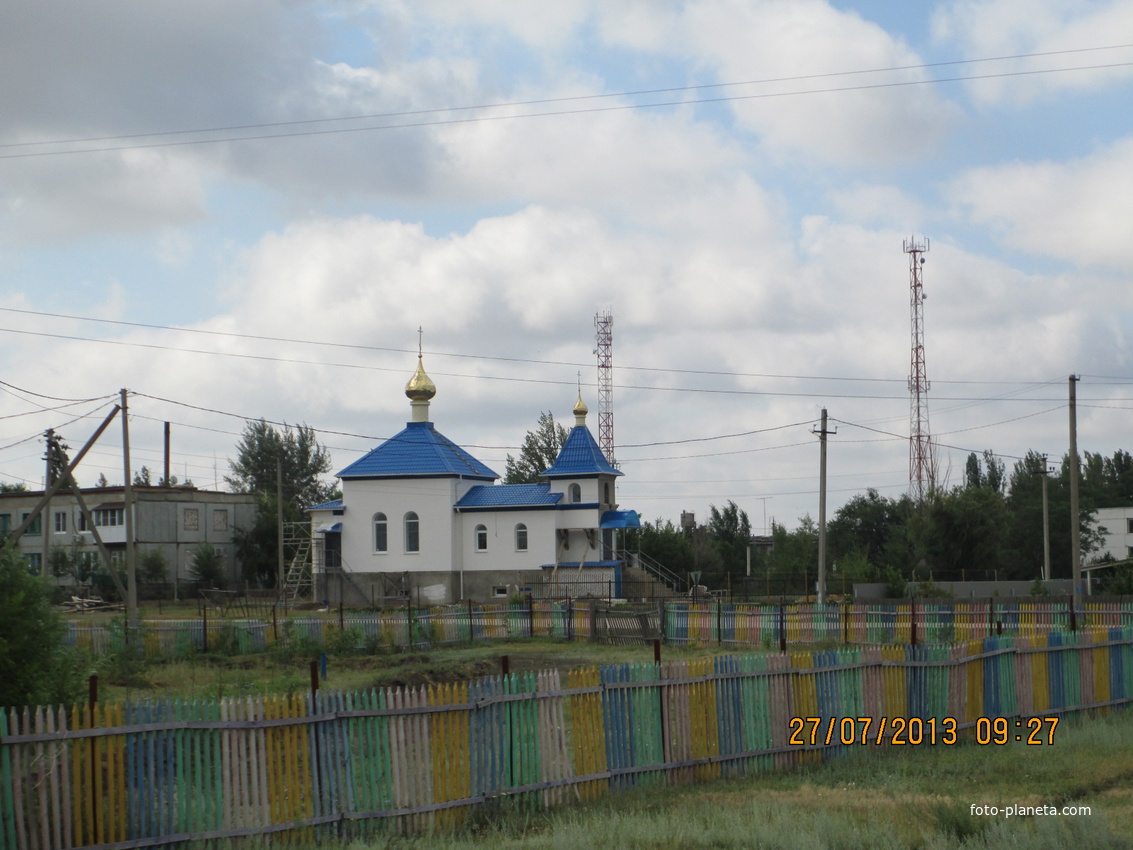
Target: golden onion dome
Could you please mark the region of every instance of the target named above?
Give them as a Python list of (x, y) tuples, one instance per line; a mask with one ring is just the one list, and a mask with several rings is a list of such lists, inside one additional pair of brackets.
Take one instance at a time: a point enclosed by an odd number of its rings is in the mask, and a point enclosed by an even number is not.
[(407, 384), (405, 390), (406, 396), (412, 401), (430, 401), (436, 394), (436, 386), (424, 370), (420, 354), (416, 371)]
[(573, 409), (573, 413), (575, 417), (575, 422), (576, 426), (581, 425), (585, 425), (585, 420), (588, 412), (588, 408), (582, 399), (580, 394), (578, 399)]

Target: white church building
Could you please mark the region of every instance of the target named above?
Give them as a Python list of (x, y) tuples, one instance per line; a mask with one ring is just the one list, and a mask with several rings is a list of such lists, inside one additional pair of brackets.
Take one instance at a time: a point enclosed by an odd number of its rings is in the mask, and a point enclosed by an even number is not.
[(498, 485), (499, 475), (439, 432), (429, 418), (429, 407), (437, 388), (425, 372), (420, 354), (416, 372), (405, 387), (413, 418), (403, 430), (336, 474), (341, 481), (342, 499), (309, 508), (313, 535), (313, 567), (317, 595), (331, 603), (388, 605), (399, 604), (441, 605), (467, 599), (485, 601), (531, 592), (536, 598), (619, 594), (623, 564), (618, 555), (618, 529), (640, 527), (637, 512), (617, 510), (616, 485), (621, 473), (609, 463), (586, 425), (587, 408), (580, 397), (573, 410), (575, 422), (555, 462), (536, 484)]

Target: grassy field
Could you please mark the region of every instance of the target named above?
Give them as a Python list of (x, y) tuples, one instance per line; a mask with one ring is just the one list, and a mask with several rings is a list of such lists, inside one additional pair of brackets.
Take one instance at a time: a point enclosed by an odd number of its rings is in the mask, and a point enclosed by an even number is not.
[[(546, 813), (478, 812), (461, 832), (409, 838), (393, 836), (352, 843), (354, 850), (449, 848), (636, 848), (652, 850), (675, 848), (983, 848), (1133, 848), (1133, 709), (1110, 716), (1060, 724), (1054, 746), (945, 746), (859, 751), (792, 772), (726, 781), (692, 787), (643, 789)], [(330, 654), (324, 687), (352, 691), (377, 686), (427, 684), (500, 673), (500, 657), (507, 654), (511, 671), (561, 669), (631, 660), (652, 661), (653, 648), (533, 639), (370, 655)], [(196, 655), (103, 672), (101, 700), (233, 696), (305, 691), (309, 686), (310, 647), (298, 646), (253, 656)], [(1092, 813), (1069, 816), (1004, 817), (1006, 806), (1086, 805)], [(665, 659), (715, 654), (717, 649), (665, 647)], [(998, 806), (999, 815), (973, 815), (972, 806)], [(344, 847), (338, 839), (320, 846)]]
[[(351, 691), (390, 686), (414, 686), (463, 680), (501, 673), (501, 656), (508, 655), (510, 672), (535, 671), (556, 668), (564, 671), (582, 666), (632, 661), (653, 661), (652, 646), (609, 646), (582, 640), (570, 641), (536, 638), (507, 641), (488, 641), (422, 650), (390, 651), (375, 655), (327, 653), (327, 678), (320, 683), (323, 688)], [(271, 652), (251, 655), (194, 654), (142, 663), (135, 660), (95, 659), (100, 666), (100, 700), (105, 701), (157, 698), (193, 698), (292, 693), (310, 688), (309, 663), (323, 654), (320, 648), (278, 647)], [(663, 658), (689, 658), (721, 652), (714, 648), (687, 648), (667, 646), (663, 648)]]
[[(730, 780), (692, 787), (635, 790), (588, 806), (575, 806), (545, 813), (484, 816), (459, 832), (407, 838), (396, 836), (344, 843), (355, 850), (469, 850), (527, 848), (633, 848), (637, 850), (677, 850), (681, 848), (813, 848), (902, 850), (947, 848), (1049, 850), (1133, 847), (1133, 710), (1062, 725), (1054, 746), (979, 747), (975, 744), (851, 752), (848, 756), (782, 774)], [(1005, 818), (1004, 809), (1008, 806), (1089, 806), (1089, 814)], [(972, 815), (972, 806), (998, 806), (1000, 815)]]

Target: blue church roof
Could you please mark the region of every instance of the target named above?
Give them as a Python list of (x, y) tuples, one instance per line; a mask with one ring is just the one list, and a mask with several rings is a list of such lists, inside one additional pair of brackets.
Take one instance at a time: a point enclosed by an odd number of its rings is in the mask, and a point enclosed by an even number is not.
[(588, 428), (584, 425), (576, 425), (571, 430), (554, 464), (541, 475), (550, 478), (563, 477), (591, 477), (600, 474), (619, 475), (623, 474), (609, 464)]
[(467, 508), (546, 506), (557, 504), (562, 497), (563, 493), (550, 493), (548, 484), (542, 483), (530, 484), (500, 485), (478, 485), (471, 488), (456, 504), (456, 509)]
[(338, 473), (338, 478), (361, 478), (454, 477), (475, 478), (494, 480), (500, 478), (497, 474), (436, 430), (432, 422), (409, 422), (404, 429)]

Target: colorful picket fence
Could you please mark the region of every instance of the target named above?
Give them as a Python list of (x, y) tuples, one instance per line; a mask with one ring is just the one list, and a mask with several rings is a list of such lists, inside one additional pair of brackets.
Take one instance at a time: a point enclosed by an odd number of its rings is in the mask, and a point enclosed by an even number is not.
[(887, 603), (759, 605), (718, 602), (665, 604), (665, 639), (669, 642), (774, 647), (784, 640), (789, 644), (948, 643), (978, 639), (995, 635), (1031, 636), (1090, 629), (1133, 626), (1133, 602), (1117, 600), (1086, 602), (1073, 617), (1069, 600), (1044, 601), (986, 600), (913, 600)]
[(637, 786), (703, 781), (729, 775), (788, 767), (850, 746), (891, 744), (895, 718), (917, 718), (924, 743), (930, 727), (943, 746), (949, 717), (957, 731), (981, 726), (981, 718), (1022, 718), (1120, 706), (1133, 701), (1133, 629), (1116, 628), (1071, 634), (985, 638), (952, 645), (879, 645), (612, 665), (571, 671), (563, 683), (557, 671), (490, 677), (467, 683), (295, 697), (176, 701), (0, 711), (0, 849), (55, 850), (88, 847), (110, 850), (167, 845), (186, 840), (281, 834), (306, 840), (361, 834), (376, 828), (410, 832), (462, 822), (474, 808), (541, 809)]
[[(301, 639), (317, 646), (330, 646), (345, 636), (360, 648), (396, 648), (530, 637), (599, 639), (608, 642), (649, 642), (658, 637), (669, 643), (714, 643), (734, 647), (823, 644), (920, 643), (950, 643), (996, 635), (1029, 636), (1071, 631), (1133, 626), (1133, 602), (1117, 600), (1087, 602), (1073, 619), (1067, 601), (1015, 601), (1007, 599), (826, 605), (804, 604), (774, 605), (677, 602), (638, 608), (574, 601), (487, 605), (464, 604), (430, 609), (410, 608), (360, 614), (355, 612), (269, 620), (241, 619), (148, 620), (141, 623), (141, 643), (146, 657), (169, 657), (196, 651), (221, 649), (232, 654), (264, 652), (279, 640)], [(67, 643), (96, 655), (122, 648), (127, 639), (123, 630), (70, 622)]]

